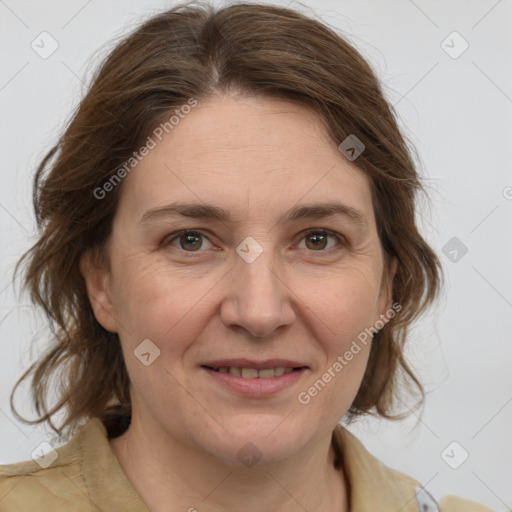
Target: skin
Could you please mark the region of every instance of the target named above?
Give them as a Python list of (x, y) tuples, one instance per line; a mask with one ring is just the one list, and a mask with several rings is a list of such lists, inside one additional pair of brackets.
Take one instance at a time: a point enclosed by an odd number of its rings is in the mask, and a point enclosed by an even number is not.
[[(131, 383), (132, 424), (122, 436), (109, 440), (124, 472), (151, 511), (197, 509), (201, 512), (222, 510), (271, 511), (349, 511), (349, 491), (344, 471), (333, 468), (332, 430), (348, 410), (361, 383), (369, 353), (369, 343), (306, 406), (298, 401), (297, 394), (308, 389), (349, 347), (358, 334), (381, 318), (391, 306), (391, 282), (396, 263), (384, 279), (384, 260), (374, 218), (369, 178), (341, 154), (318, 115), (295, 103), (265, 98), (238, 98), (226, 95), (199, 104), (126, 176), (108, 247), (110, 268), (95, 266), (88, 251), (80, 263), (96, 318), (103, 327), (119, 335)], [(221, 387), (199, 364), (223, 357), (298, 359), (309, 367), (297, 383), (269, 398), (245, 398)], [(176, 202), (217, 205), (231, 213), (230, 221), (164, 216), (139, 222), (146, 211)], [(354, 222), (342, 214), (284, 222), (279, 218), (292, 207), (337, 201), (357, 210), (366, 221)], [(238, 245), (250, 235), (264, 250), (254, 262), (248, 263), (235, 252)], [(160, 350), (160, 356), (145, 367), (133, 352), (144, 339), (150, 339)], [(262, 453), (258, 463), (248, 469), (236, 454), (249, 441)], [(204, 234), (190, 244), (172, 236), (185, 228)], [(342, 235), (340, 239), (320, 233), (321, 228)]]

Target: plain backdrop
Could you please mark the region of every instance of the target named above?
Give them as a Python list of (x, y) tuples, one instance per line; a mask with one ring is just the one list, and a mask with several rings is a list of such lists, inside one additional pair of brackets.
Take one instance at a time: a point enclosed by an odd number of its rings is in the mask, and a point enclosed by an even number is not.
[[(268, 2), (312, 12), (341, 32), (366, 56), (383, 82), (387, 97), (396, 108), (403, 131), (419, 151), (419, 167), (431, 192), (432, 206), (419, 205), (423, 233), (443, 260), (447, 283), (439, 305), (411, 331), (408, 353), (428, 392), (424, 412), (400, 423), (363, 419), (349, 427), (382, 462), (415, 477), (437, 498), (450, 492), (477, 500), (498, 511), (512, 509), (512, 273), (510, 269), (512, 242), (512, 66), (512, 1), (341, 0), (303, 1), (303, 7), (293, 2)], [(91, 69), (100, 61), (96, 51), (113, 38), (122, 35), (150, 15), (173, 4), (162, 1), (79, 0), (47, 1), (0, 0), (0, 152), (0, 332), (1, 336), (0, 407), (0, 464), (29, 459), (34, 448), (48, 436), (49, 429), (24, 425), (13, 418), (8, 398), (15, 381), (45, 346), (47, 334), (40, 314), (31, 307), (27, 297), (17, 297), (11, 283), (13, 264), (34, 239), (35, 230), (31, 204), (31, 180), (37, 163), (57, 137), (83, 93)], [(47, 31), (59, 46), (52, 55), (43, 59), (30, 44)], [(28, 395), (21, 389), (17, 396), (28, 412)]]

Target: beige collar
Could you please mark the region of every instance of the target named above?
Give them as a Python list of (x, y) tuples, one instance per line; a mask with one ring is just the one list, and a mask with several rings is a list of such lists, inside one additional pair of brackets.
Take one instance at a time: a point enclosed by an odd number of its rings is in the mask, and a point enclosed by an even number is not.
[[(358, 439), (340, 424), (333, 432), (333, 442), (336, 449), (341, 452), (343, 465), (350, 488), (350, 512), (365, 512), (376, 509), (380, 512), (418, 512), (415, 489), (418, 485), (413, 479), (387, 467), (367, 451)], [(59, 459), (54, 466), (75, 462), (77, 457), (82, 461), (82, 469), (86, 486), (83, 490), (91, 496), (90, 500), (101, 510), (132, 512), (150, 512), (127, 478), (111, 448), (104, 425), (99, 418), (91, 418), (76, 434), (69, 443), (59, 448)], [(77, 479), (76, 485), (81, 488), (84, 484)], [(104, 480), (108, 475), (108, 483)]]
[(366, 512), (370, 510), (377, 510), (381, 512), (418, 512), (418, 506), (416, 496), (416, 488), (420, 486), (415, 480), (408, 476), (386, 466), (368, 452), (359, 440), (343, 426), (337, 425), (333, 433), (333, 442), (335, 447), (339, 447), (344, 468), (350, 487), (350, 512)]

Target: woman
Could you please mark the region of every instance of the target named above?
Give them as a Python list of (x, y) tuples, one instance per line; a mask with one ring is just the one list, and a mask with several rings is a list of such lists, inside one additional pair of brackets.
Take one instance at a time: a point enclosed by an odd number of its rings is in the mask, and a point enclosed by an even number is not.
[[(33, 398), (40, 418), (60, 433), (74, 434), (62, 448), (34, 454), (34, 460), (2, 467), (0, 475), (0, 510), (199, 510), (360, 511), (364, 510), (423, 511), (488, 510), (460, 498), (446, 497), (439, 505), (414, 479), (383, 466), (338, 421), (370, 413), (393, 419), (401, 416), (392, 406), (401, 375), (420, 406), (423, 389), (402, 355), (408, 327), (434, 300), (440, 287), (440, 262), (418, 231), (413, 210), (421, 184), (404, 141), (373, 72), (355, 49), (324, 25), (286, 8), (241, 4), (216, 10), (205, 5), (182, 5), (154, 17), (121, 42), (107, 58), (60, 141), (40, 164), (35, 181), (35, 208), (41, 236), (22, 261), (26, 264), (25, 282), (36, 304), (43, 307), (55, 331), (53, 350), (23, 375), (18, 384), (33, 371)], [(49, 377), (62, 371), (61, 396), (52, 408), (48, 403)], [(60, 428), (53, 426), (52, 415), (64, 409), (66, 419)]]

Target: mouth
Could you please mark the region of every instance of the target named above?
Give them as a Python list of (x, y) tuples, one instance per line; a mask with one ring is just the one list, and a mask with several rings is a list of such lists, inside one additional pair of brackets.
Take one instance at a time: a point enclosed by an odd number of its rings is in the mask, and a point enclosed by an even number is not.
[(269, 398), (277, 395), (297, 385), (297, 384), (310, 368), (300, 362), (281, 359), (271, 359), (263, 361), (257, 361), (242, 358), (211, 361), (200, 366), (210, 378), (209, 382), (219, 389), (227, 390), (232, 393), (247, 398)]
[(296, 367), (287, 367), (281, 366), (258, 369), (253, 367), (248, 367), (226, 366), (214, 367), (203, 365), (204, 368), (220, 373), (234, 375), (246, 379), (265, 378), (273, 378), (282, 376), (282, 375), (291, 373), (295, 371), (299, 371), (308, 368), (304, 366)]

